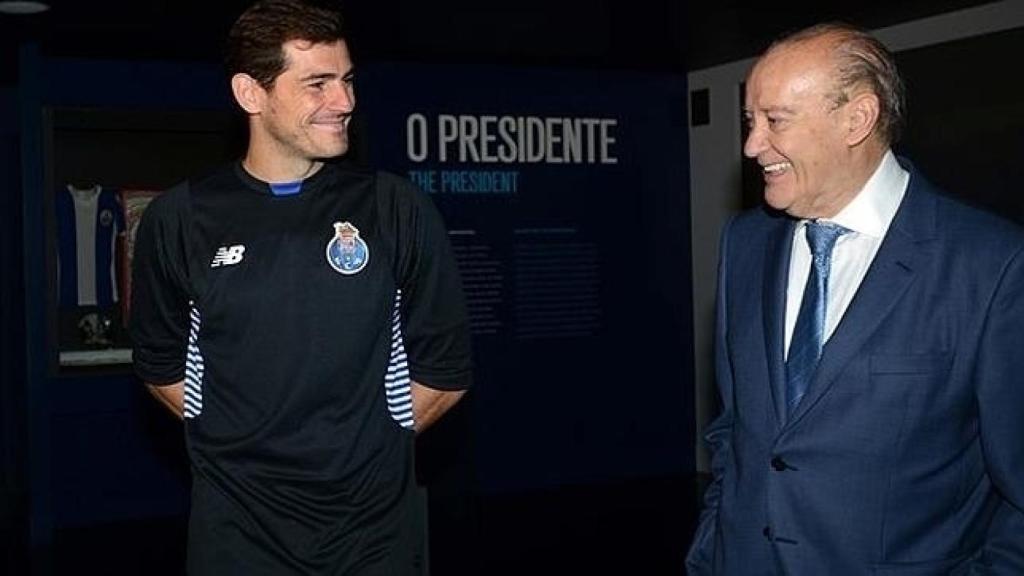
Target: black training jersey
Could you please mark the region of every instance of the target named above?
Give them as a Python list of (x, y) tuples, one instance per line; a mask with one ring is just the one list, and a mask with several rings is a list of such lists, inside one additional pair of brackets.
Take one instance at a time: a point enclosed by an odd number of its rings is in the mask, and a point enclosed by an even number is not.
[(412, 465), (413, 431), (410, 379), (437, 389), (460, 390), (470, 385), (469, 333), (460, 284), (443, 224), (429, 199), (406, 181), (392, 175), (348, 170), (328, 164), (302, 184), (300, 193), (277, 196), (236, 163), (204, 179), (179, 185), (154, 200), (144, 214), (135, 247), (131, 322), (136, 373), (145, 381), (157, 385), (185, 381), (185, 433), (193, 472), (188, 569), (195, 574), (405, 574), (410, 561), (409, 500), (414, 483)]

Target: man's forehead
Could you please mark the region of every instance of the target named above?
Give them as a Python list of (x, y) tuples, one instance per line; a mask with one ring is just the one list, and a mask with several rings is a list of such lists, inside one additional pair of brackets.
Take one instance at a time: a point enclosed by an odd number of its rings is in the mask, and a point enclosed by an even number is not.
[(755, 64), (747, 78), (747, 102), (749, 106), (752, 97), (757, 100), (771, 100), (789, 98), (797, 98), (818, 92), (824, 93), (829, 85), (832, 71), (827, 58), (823, 54), (803, 53), (793, 50), (776, 49), (768, 53)]

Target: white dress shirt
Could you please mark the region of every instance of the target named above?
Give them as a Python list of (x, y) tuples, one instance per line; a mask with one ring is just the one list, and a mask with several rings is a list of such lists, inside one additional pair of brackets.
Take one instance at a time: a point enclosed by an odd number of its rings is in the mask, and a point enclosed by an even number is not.
[[(833, 250), (828, 289), (824, 338), (826, 342), (831, 336), (853, 298), (878, 250), (905, 194), (909, 180), (909, 173), (900, 166), (892, 152), (888, 150), (876, 170), (853, 200), (833, 218), (827, 220), (851, 230), (839, 237)], [(806, 238), (806, 219), (796, 225), (792, 244), (786, 300), (785, 329), (785, 348), (787, 356), (809, 272), (812, 258)]]

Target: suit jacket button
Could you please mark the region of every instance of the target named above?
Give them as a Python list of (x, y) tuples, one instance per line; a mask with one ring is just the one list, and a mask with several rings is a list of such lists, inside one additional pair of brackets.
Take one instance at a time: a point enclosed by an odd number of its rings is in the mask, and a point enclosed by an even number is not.
[(787, 463), (779, 456), (774, 456), (770, 463), (771, 467), (776, 471), (785, 471), (788, 467)]
[(762, 531), (763, 536), (768, 539), (771, 540), (772, 536), (772, 532), (770, 527), (769, 526), (765, 526)]

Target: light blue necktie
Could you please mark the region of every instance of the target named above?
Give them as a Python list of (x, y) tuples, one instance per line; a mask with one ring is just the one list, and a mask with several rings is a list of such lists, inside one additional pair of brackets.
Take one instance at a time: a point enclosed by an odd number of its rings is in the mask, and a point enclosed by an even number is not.
[(806, 236), (812, 256), (812, 263), (791, 341), (786, 366), (786, 394), (787, 416), (794, 412), (807, 390), (822, 352), (827, 309), (828, 283), (831, 265), (832, 250), (838, 238), (849, 231), (845, 227), (826, 222), (810, 221), (806, 225)]

